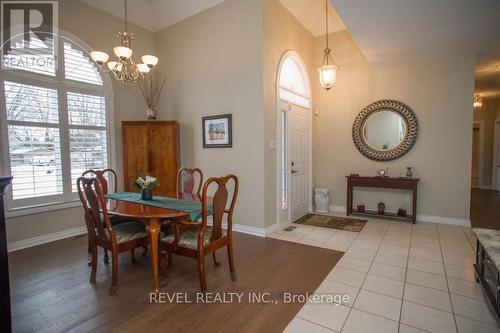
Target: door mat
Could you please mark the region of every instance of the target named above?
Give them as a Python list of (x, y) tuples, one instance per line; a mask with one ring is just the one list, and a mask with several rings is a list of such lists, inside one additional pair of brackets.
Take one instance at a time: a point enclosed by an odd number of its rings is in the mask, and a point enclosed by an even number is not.
[(320, 227), (324, 227), (342, 230), (356, 232), (360, 232), (364, 226), (367, 220), (327, 215), (312, 214), (308, 214), (293, 222), (293, 223)]

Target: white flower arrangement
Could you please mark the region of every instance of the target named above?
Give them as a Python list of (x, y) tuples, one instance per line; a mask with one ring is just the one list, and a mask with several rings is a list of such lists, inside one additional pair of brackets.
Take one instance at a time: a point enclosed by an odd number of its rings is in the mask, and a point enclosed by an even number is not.
[(148, 176), (142, 177), (137, 178), (134, 183), (134, 186), (140, 189), (141, 190), (151, 190), (156, 188), (160, 186), (160, 182), (154, 177)]

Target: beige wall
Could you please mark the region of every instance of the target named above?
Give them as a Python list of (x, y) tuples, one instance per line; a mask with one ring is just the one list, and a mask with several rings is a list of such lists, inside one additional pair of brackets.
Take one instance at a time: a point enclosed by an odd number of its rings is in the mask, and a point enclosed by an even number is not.
[[(59, 0), (59, 29), (74, 35), (93, 48), (112, 53), (112, 47), (118, 45), (120, 41), (116, 37), (118, 31), (123, 31), (124, 27), (123, 20), (76, 0)], [(9, 243), (17, 241), (62, 231), (78, 227), (84, 226), (81, 208), (78, 207), (12, 218), (7, 219), (7, 237)], [(122, 178), (122, 167), (121, 121), (126, 120), (141, 120), (146, 119), (145, 112), (145, 106), (140, 95), (135, 86), (125, 86), (113, 81), (114, 100), (115, 137), (113, 141), (117, 155), (116, 164), (120, 182)], [(136, 38), (133, 43), (133, 48), (136, 53), (135, 58), (140, 59), (141, 54), (156, 54), (156, 45), (153, 33), (134, 25), (130, 24), (130, 30), (135, 33)]]
[(299, 54), (308, 70), (310, 80), (314, 81), (316, 77), (316, 72), (314, 68), (314, 37), (276, 0), (263, 0), (263, 53), (264, 93), (264, 143), (265, 169), (265, 223), (267, 228), (277, 222), (277, 153), (276, 148), (271, 148), (271, 142), (276, 140), (276, 118), (277, 98), (276, 94), (277, 74), (279, 63), (282, 56), (287, 50), (294, 50)]
[(482, 179), (479, 185), (486, 186), (493, 184), (492, 179), (494, 144), (494, 139), (495, 121), (497, 117), (497, 111), (499, 99), (484, 99), (483, 101), (483, 105), (481, 109), (475, 111), (473, 116), (474, 122), (478, 122), (482, 123), (483, 129), (483, 142)]
[[(240, 179), (240, 191), (234, 218), (235, 223), (260, 228), (264, 228), (264, 178), (264, 155), (262, 150), (264, 137), (262, 70), (262, 9), (260, 1), (248, 0), (229, 0), (185, 20), (158, 33), (157, 38), (161, 72), (167, 76), (167, 82), (160, 103), (160, 117), (179, 120), (180, 126), (182, 166), (202, 168), (206, 177), (235, 173)], [(202, 116), (231, 113), (233, 122), (233, 148), (206, 149), (202, 148)]]
[[(316, 104), (319, 114), (314, 120), (314, 186), (330, 188), (333, 205), (346, 207), (346, 185), (345, 176), (351, 173), (374, 175), (378, 168), (387, 167), (391, 177), (404, 174), (406, 166), (416, 167), (415, 176), (422, 178), (419, 185), (418, 214), (459, 219), (469, 219), (472, 116), (471, 109), (474, 79), (474, 57), (453, 55), (448, 59), (427, 63), (395, 64), (387, 67), (373, 68), (367, 63), (348, 32), (344, 30), (333, 35), (334, 61), (339, 67), (336, 86), (328, 92), (324, 91), (315, 79)], [(391, 162), (378, 162), (367, 159), (356, 150), (351, 137), (352, 124), (355, 117), (364, 107), (374, 101), (385, 98), (400, 100), (413, 108), (419, 123), (419, 136), (413, 149), (403, 157)], [(388, 211), (398, 210), (401, 193), (382, 194), (375, 191), (361, 191), (355, 196), (355, 200), (373, 209), (379, 201), (385, 201)], [(324, 40), (320, 36), (316, 40), (316, 65), (320, 64)], [(409, 209), (409, 202), (402, 206)]]

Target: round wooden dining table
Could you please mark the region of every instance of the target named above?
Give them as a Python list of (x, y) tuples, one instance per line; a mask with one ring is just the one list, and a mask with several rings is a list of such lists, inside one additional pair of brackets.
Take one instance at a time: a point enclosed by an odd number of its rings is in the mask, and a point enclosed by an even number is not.
[[(109, 214), (128, 218), (142, 222), (145, 226), (147, 232), (150, 245), (151, 259), (153, 271), (153, 276), (154, 292), (158, 294), (159, 292), (158, 270), (159, 264), (159, 255), (158, 244), (161, 225), (167, 220), (189, 220), (189, 216), (186, 212), (147, 205), (143, 204), (111, 199), (107, 199), (107, 209)], [(178, 198), (189, 201), (200, 201), (200, 197), (195, 194), (179, 194)]]

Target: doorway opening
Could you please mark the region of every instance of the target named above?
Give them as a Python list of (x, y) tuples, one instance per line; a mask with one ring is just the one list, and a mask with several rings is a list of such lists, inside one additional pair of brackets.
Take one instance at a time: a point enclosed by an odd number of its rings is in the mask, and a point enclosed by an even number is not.
[(471, 173), (471, 188), (475, 189), (483, 187), (483, 170), (484, 148), (484, 121), (474, 121), (473, 125), (472, 144), (472, 150)]
[(277, 160), (278, 198), (277, 211), (278, 223), (288, 223), (303, 216), (311, 211), (312, 203), (312, 191), (311, 187), (312, 179), (312, 127), (311, 92), (307, 70), (299, 55), (293, 51), (288, 51), (283, 55), (279, 64), (277, 82), (277, 117), (276, 121), (277, 127)]
[(500, 82), (500, 67), (491, 65), (491, 63), (500, 63), (500, 58), (492, 59), (488, 61), (478, 58), (478, 62), (476, 67), (475, 80), (474, 103), (471, 107), (471, 112), (473, 112), (471, 162), (471, 190), (470, 217), (472, 227), (494, 229), (500, 230), (500, 103), (500, 88), (489, 83), (494, 82)]

